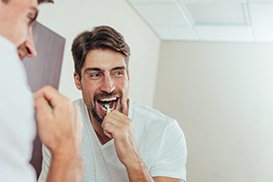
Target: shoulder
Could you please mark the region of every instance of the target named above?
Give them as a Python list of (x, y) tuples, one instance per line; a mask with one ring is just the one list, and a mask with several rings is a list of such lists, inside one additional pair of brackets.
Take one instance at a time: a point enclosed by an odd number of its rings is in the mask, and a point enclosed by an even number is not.
[(178, 124), (178, 122), (174, 119), (167, 115), (161, 112), (160, 111), (149, 106), (138, 103), (132, 103), (131, 106), (131, 117), (133, 121), (136, 128), (147, 128), (150, 132), (152, 127), (153, 131), (158, 131), (156, 132), (160, 134), (167, 132), (169, 131), (167, 130), (180, 130), (182, 131)]
[(133, 119), (144, 119), (149, 121), (150, 122), (156, 122), (161, 124), (164, 125), (171, 123), (173, 123), (177, 122), (176, 120), (158, 110), (149, 106), (143, 104), (137, 103), (132, 103), (131, 108), (132, 106), (132, 114), (131, 114)]
[(82, 106), (83, 100), (82, 98), (81, 98), (78, 99), (73, 101), (75, 103), (80, 106), (81, 104)]
[(82, 98), (79, 98), (79, 99), (72, 101), (77, 105), (78, 105), (81, 111), (84, 111), (84, 102)]

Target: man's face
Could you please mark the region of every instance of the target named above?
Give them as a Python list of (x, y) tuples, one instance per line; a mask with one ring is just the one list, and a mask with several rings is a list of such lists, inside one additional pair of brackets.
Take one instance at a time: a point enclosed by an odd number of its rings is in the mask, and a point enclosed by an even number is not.
[[(0, 4), (1, 8), (0, 12), (1, 26), (2, 26), (0, 31), (2, 36), (3, 36), (10, 40), (17, 47), (21, 46), (22, 47), (17, 49), (19, 50), (23, 48), (28, 49), (28, 53), (32, 53), (36, 54), (32, 38), (32, 27), (36, 19), (38, 13), (37, 6), (37, 0), (11, 0), (6, 3), (5, 3), (1, 0)], [(31, 55), (27, 55), (25, 56), (29, 56)]]
[(127, 115), (128, 113), (128, 96), (129, 78), (128, 71), (123, 55), (119, 53), (109, 50), (96, 49), (89, 52), (86, 57), (84, 65), (81, 71), (81, 80), (78, 74), (74, 74), (75, 83), (78, 89), (82, 90), (82, 95), (89, 112), (91, 119), (95, 119), (99, 123), (101, 124), (106, 114), (106, 107), (110, 106), (110, 110), (117, 110)]

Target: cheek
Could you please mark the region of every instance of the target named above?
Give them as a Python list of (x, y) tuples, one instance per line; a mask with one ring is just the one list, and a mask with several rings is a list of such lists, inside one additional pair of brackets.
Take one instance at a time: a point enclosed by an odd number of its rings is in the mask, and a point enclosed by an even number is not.
[(94, 90), (96, 86), (97, 85), (93, 82), (89, 80), (85, 77), (82, 77), (81, 82), (80, 80), (82, 91), (86, 93), (92, 93)]
[(125, 97), (127, 97), (128, 96), (129, 84), (128, 80), (124, 80), (124, 82), (123, 80), (121, 84), (120, 82), (120, 88), (122, 91)]
[(87, 89), (84, 87), (82, 87), (82, 91), (85, 97), (90, 97), (91, 99), (94, 95), (94, 93), (92, 89)]
[(91, 93), (85, 90), (82, 90), (82, 96), (86, 105), (88, 106), (86, 107), (92, 108), (94, 106), (93, 97), (94, 97), (93, 93)]
[(21, 45), (25, 42), (27, 41), (28, 37), (31, 32), (30, 27), (27, 26), (26, 23), (20, 22), (18, 26), (16, 27), (17, 29), (17, 36), (16, 34), (17, 38), (16, 37), (17, 41), (17, 46)]
[(97, 90), (95, 85), (91, 84), (84, 84), (84, 83), (80, 86), (82, 86), (82, 92), (84, 97), (90, 101), (88, 102), (93, 102), (94, 95), (96, 94), (96, 90)]
[(25, 18), (25, 14), (23, 17), (22, 15), (18, 21), (18, 25), (20, 29), (20, 30), (17, 31), (21, 31), (21, 35), (23, 35), (24, 37), (28, 37), (27, 36), (29, 32), (30, 31), (31, 31), (29, 24), (28, 25), (29, 21), (28, 23), (26, 16)]
[(125, 79), (123, 83), (125, 89), (128, 90), (129, 86), (129, 81), (127, 77), (126, 81)]

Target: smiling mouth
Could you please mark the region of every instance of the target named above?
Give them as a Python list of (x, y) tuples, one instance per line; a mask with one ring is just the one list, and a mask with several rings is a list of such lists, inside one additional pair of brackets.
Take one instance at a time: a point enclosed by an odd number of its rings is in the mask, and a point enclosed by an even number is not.
[(97, 102), (103, 111), (105, 111), (105, 112), (114, 110), (117, 106), (117, 105), (119, 98), (120, 97), (108, 97), (110, 98), (106, 98), (98, 99)]

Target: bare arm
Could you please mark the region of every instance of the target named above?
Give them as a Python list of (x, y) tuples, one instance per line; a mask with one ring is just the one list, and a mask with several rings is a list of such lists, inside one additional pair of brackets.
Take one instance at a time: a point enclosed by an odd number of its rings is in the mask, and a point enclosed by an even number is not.
[(126, 168), (129, 179), (130, 182), (183, 182), (183, 180), (167, 177), (151, 177), (150, 173), (146, 168), (137, 150), (135, 142), (135, 138), (134, 131), (132, 125), (132, 121), (128, 117), (123, 114), (119, 112), (114, 110), (105, 117), (101, 127), (104, 129), (104, 134), (111, 138), (114, 138), (115, 148), (120, 161)]
[(58, 181), (74, 182), (81, 181), (83, 170), (80, 148), (81, 148), (82, 134), (82, 122), (80, 113), (78, 107), (54, 89), (52, 87), (46, 86), (34, 94), (35, 98), (36, 116), (37, 120), (38, 130), (41, 140), (46, 147), (48, 147), (52, 154), (51, 167), (50, 165), (49, 173), (47, 179), (48, 182), (60, 182)]
[(155, 182), (186, 182), (183, 180), (173, 178), (163, 177), (155, 177), (153, 178)]
[(173, 178), (161, 176), (155, 177), (151, 177), (148, 171), (145, 167), (142, 162), (139, 163), (134, 166), (136, 167), (127, 168), (126, 167), (130, 182), (185, 182), (184, 180)]
[(73, 157), (57, 157), (53, 156), (52, 159), (51, 165), (50, 166), (48, 175), (47, 180), (47, 182), (59, 182), (63, 181), (70, 182), (76, 182), (81, 181), (82, 175), (82, 171), (83, 167), (82, 164), (82, 160), (76, 155)]

